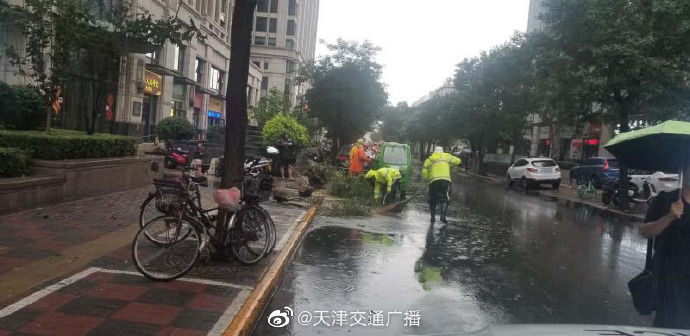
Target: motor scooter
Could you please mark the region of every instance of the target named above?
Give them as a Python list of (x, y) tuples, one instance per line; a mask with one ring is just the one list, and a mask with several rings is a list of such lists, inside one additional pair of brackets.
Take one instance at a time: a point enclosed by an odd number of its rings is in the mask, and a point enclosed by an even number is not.
[(173, 147), (171, 140), (165, 140), (166, 150), (169, 152), (165, 159), (164, 164), (165, 167), (171, 169), (175, 169), (179, 166), (184, 167), (190, 167), (193, 159), (202, 159), (205, 155), (205, 148), (200, 140), (197, 144), (195, 148), (190, 155), (190, 151), (185, 151), (178, 147)]
[[(651, 197), (651, 188), (647, 178), (642, 178), (642, 190), (634, 183), (630, 182), (630, 178), (628, 178), (628, 195), (627, 199), (635, 203), (647, 203)], [(606, 182), (602, 187), (602, 202), (607, 205), (612, 202), (615, 206), (620, 207), (624, 204), (625, 200), (620, 193), (618, 181)]]

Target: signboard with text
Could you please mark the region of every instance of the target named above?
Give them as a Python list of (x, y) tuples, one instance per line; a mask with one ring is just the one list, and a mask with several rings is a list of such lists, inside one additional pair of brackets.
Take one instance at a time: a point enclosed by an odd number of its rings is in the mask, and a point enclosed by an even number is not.
[(162, 76), (156, 73), (152, 72), (148, 70), (144, 70), (144, 93), (146, 94), (158, 96), (162, 93), (161, 87), (162, 83)]

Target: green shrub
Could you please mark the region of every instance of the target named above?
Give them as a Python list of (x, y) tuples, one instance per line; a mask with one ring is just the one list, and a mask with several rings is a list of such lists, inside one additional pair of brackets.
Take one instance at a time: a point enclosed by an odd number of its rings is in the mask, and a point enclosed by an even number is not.
[(35, 89), (23, 86), (10, 86), (0, 82), (0, 123), (4, 128), (22, 130), (35, 130), (44, 126), (44, 120), (46, 111), (40, 95)]
[(210, 143), (219, 144), (224, 144), (225, 140), (225, 132), (226, 128), (225, 126), (217, 125), (213, 125), (215, 126), (210, 126), (207, 131), (207, 139)]
[(185, 140), (192, 139), (196, 134), (196, 129), (187, 119), (179, 117), (170, 117), (162, 119), (157, 125), (156, 128), (159, 139), (170, 140)]
[(263, 140), (266, 145), (275, 145), (286, 131), (297, 146), (305, 146), (309, 144), (310, 140), (306, 127), (300, 124), (296, 119), (289, 115), (282, 113), (276, 115), (267, 122), (266, 123), (263, 128)]
[(28, 153), (21, 149), (15, 148), (0, 147), (0, 177), (13, 177), (25, 175), (29, 173), (30, 159)]
[(132, 156), (136, 153), (137, 138), (128, 137), (106, 134), (98, 134), (88, 135), (82, 132), (59, 130), (53, 130), (49, 132), (33, 131), (22, 131), (0, 130), (0, 147), (14, 147), (23, 149), (30, 153), (32, 158), (52, 160)]

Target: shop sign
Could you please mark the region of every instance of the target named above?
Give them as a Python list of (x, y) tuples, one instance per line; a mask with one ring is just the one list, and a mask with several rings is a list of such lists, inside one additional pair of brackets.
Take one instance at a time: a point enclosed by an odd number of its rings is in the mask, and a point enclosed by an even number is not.
[(145, 70), (144, 73), (144, 93), (147, 94), (157, 96), (161, 95), (162, 91), (161, 89), (162, 81), (162, 76), (151, 71)]

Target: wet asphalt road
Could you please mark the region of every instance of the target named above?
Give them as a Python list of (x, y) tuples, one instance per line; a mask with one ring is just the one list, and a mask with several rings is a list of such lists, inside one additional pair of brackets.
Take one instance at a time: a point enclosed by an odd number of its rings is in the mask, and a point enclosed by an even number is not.
[[(428, 206), (422, 202), (410, 203), (402, 213), (394, 217), (380, 216), (363, 219), (317, 217), (291, 265), (287, 269), (281, 285), (258, 324), (253, 335), (381, 335), (463, 333), (475, 331), (492, 324), (521, 323), (567, 323), (649, 325), (649, 318), (640, 316), (633, 309), (626, 285), (643, 267), (646, 243), (637, 233), (639, 222), (604, 213), (587, 206), (525, 194), (519, 189), (507, 190), (501, 186), (463, 178), (455, 180), (448, 225), (429, 225)], [(295, 312), (291, 322), (283, 328), (270, 327), (267, 321), (270, 312), (288, 306)], [(404, 312), (420, 311), (419, 327), (404, 326)], [(383, 328), (370, 325), (378, 323), (376, 311), (383, 311)], [(297, 321), (301, 312), (302, 325)], [(412, 323), (417, 319), (409, 314)]]

